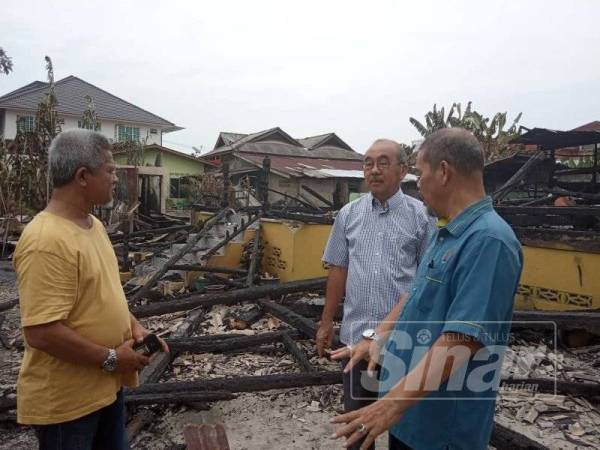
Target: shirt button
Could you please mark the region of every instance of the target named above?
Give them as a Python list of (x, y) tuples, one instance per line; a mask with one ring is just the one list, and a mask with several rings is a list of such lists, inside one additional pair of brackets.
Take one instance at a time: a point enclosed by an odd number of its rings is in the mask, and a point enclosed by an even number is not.
[(378, 271), (376, 270), (373, 272), (376, 274), (378, 274)]
[(379, 253), (374, 254), (377, 256), (378, 256), (381, 254)]

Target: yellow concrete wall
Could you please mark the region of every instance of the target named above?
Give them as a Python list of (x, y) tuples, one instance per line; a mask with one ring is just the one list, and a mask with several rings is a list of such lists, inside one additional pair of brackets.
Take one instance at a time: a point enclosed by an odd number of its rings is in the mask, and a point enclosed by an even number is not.
[(519, 289), (515, 299), (515, 305), (517, 309), (533, 309), (562, 311), (588, 309), (600, 309), (600, 254), (561, 249), (543, 248), (523, 246), (524, 260), (524, 267)]
[(262, 219), (262, 225), (263, 241), (265, 246), (262, 264), (262, 270), (280, 278), (284, 282), (327, 276), (327, 271), (321, 261), (322, 255), (331, 229), (331, 225), (307, 224), (301, 224), (269, 219)]
[[(515, 301), (515, 308), (523, 310), (535, 309), (560, 311), (590, 309), (600, 309), (600, 254), (563, 249), (543, 248), (523, 246), (524, 260), (524, 267)], [(304, 224), (268, 219), (262, 219), (262, 236), (265, 247), (261, 270), (277, 277), (283, 282), (326, 276), (328, 272), (320, 261), (331, 229), (331, 225)], [(226, 257), (213, 257), (209, 263), (216, 266), (226, 265), (236, 268), (239, 264), (240, 247), (239, 251), (235, 248), (227, 251)], [(195, 213), (194, 221), (205, 220), (210, 217), (211, 213)]]

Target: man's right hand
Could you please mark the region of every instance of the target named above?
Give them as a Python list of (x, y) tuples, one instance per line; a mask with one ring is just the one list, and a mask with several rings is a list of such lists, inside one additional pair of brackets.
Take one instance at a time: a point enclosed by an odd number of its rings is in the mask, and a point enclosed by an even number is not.
[(325, 349), (331, 347), (333, 336), (333, 321), (322, 321), (317, 331), (316, 336), (316, 344), (317, 350), (319, 357), (323, 357), (325, 354)]
[(141, 369), (150, 363), (150, 358), (140, 354), (133, 350), (133, 346), (135, 342), (134, 339), (129, 339), (115, 349), (117, 354), (117, 366), (115, 371), (120, 373), (136, 371)]
[(331, 353), (331, 359), (336, 360), (343, 360), (348, 359), (349, 361), (344, 368), (343, 371), (345, 373), (349, 372), (359, 361), (364, 360), (368, 361), (367, 372), (375, 372), (379, 359), (380, 348), (378, 342), (374, 340), (368, 340), (363, 338), (363, 339), (353, 346), (348, 346), (340, 348)]

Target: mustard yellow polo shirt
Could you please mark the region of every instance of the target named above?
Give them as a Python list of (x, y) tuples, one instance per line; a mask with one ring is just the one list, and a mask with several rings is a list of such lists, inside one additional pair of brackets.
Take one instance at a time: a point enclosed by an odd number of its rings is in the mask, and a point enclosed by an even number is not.
[[(117, 259), (103, 225), (94, 217), (91, 229), (84, 229), (69, 220), (47, 212), (41, 212), (26, 227), (18, 243), (13, 259), (17, 275), (22, 327), (26, 327), (60, 320), (80, 335), (100, 345), (115, 348), (131, 337), (130, 318), (127, 302), (120, 282)], [(121, 385), (136, 386), (137, 374), (109, 374), (96, 367), (65, 362), (26, 344), (17, 385), (17, 420), (23, 424), (52, 424), (73, 420), (93, 412), (114, 402)]]

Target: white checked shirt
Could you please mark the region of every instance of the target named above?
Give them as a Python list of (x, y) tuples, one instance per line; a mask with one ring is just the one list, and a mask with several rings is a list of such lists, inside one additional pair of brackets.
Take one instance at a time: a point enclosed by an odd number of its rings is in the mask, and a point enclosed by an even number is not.
[(396, 304), (401, 294), (410, 290), (420, 258), (424, 252), (429, 238), (435, 229), (435, 219), (427, 214), (425, 206), (419, 200), (404, 194), (400, 188), (383, 206), (371, 193), (344, 206), (339, 212), (334, 224), (322, 260), (329, 264), (348, 268), (343, 318), (340, 339), (345, 345), (352, 345), (360, 340), (365, 329), (372, 328), (385, 317)]

